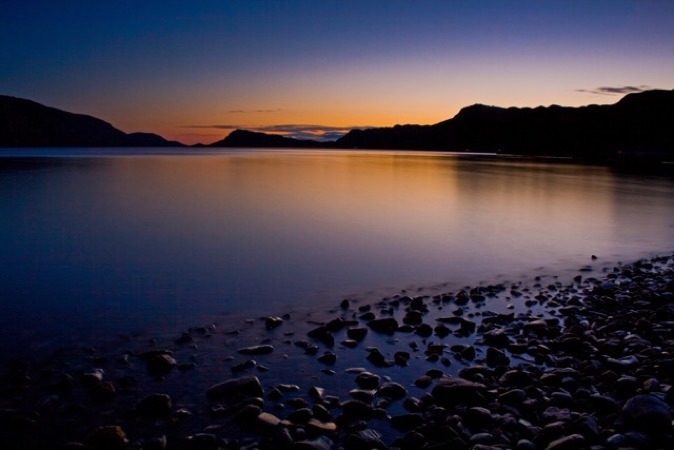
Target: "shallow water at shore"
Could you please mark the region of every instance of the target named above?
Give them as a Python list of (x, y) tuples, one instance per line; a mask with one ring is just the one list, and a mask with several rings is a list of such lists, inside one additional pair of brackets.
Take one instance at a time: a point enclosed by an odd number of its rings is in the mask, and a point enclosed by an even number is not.
[(236, 318), (261, 310), (274, 315), (297, 309), (319, 310), (346, 296), (371, 300), (402, 292), (441, 291), (524, 276), (554, 274), (568, 279), (596, 253), (604, 265), (646, 257), (674, 246), (674, 180), (664, 177), (616, 173), (605, 167), (432, 153), (321, 151), (210, 151), (195, 155), (146, 153), (134, 150), (96, 151), (42, 150), (32, 158), (0, 157), (0, 226), (2, 234), (0, 286), (2, 342), (11, 343), (16, 337), (37, 350), (82, 339), (96, 343), (99, 337), (140, 332), (160, 333), (193, 326), (221, 313)]

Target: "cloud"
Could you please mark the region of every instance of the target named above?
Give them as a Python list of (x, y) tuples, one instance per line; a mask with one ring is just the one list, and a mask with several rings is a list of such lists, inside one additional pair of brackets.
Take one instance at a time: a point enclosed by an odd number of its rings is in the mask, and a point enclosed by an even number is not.
[(241, 109), (229, 110), (229, 113), (239, 114), (250, 113), (273, 113), (282, 111), (282, 109), (280, 108), (276, 108), (274, 109), (253, 109), (249, 110), (245, 109)]
[(250, 131), (281, 135), (282, 136), (297, 139), (307, 139), (321, 141), (333, 141), (343, 136), (355, 128), (363, 129), (372, 127), (368, 126), (354, 126), (344, 127), (323, 125), (301, 124), (287, 124), (256, 126), (252, 126), (229, 124), (215, 124), (213, 125), (189, 125), (184, 128), (211, 129), (227, 130), (244, 129)]
[(651, 89), (651, 87), (647, 85), (642, 85), (638, 86), (604, 86), (593, 89), (576, 89), (577, 92), (589, 93), (601, 95), (621, 95), (633, 93), (637, 93), (645, 91)]

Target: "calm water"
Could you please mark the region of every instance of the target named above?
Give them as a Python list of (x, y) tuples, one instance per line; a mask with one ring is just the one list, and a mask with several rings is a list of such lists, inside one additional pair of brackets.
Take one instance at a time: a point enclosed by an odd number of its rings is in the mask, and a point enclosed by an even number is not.
[(28, 150), (39, 157), (15, 158), (20, 151), (3, 150), (0, 154), (0, 337), (6, 343), (38, 347), (74, 336), (87, 338), (150, 329), (178, 331), (218, 314), (282, 314), (291, 308), (318, 308), (335, 305), (345, 296), (391, 295), (405, 288), (430, 287), (449, 282), (446, 288), (527, 273), (554, 273), (571, 277), (596, 254), (602, 262), (627, 261), (674, 249), (674, 180), (665, 177), (616, 174), (610, 168), (424, 153), (323, 151), (222, 151), (188, 155), (110, 151)]

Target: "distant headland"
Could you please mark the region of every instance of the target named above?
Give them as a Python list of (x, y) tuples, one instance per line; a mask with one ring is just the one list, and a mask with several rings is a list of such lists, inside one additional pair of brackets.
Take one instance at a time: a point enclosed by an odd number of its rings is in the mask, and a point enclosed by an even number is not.
[[(567, 157), (587, 161), (633, 160), (638, 161), (674, 161), (674, 90), (651, 90), (627, 95), (615, 104), (574, 107), (553, 106), (530, 108), (504, 108), (477, 104), (463, 108), (455, 117), (432, 125), (397, 125), (390, 127), (353, 130), (335, 141), (327, 142), (293, 139), (278, 135), (236, 130), (223, 139), (207, 146), (212, 147), (303, 148), (421, 150), (497, 153), (532, 156)], [(66, 112), (28, 100), (0, 95), (0, 147), (175, 147), (184, 145), (149, 133), (124, 133), (108, 123), (94, 117)]]

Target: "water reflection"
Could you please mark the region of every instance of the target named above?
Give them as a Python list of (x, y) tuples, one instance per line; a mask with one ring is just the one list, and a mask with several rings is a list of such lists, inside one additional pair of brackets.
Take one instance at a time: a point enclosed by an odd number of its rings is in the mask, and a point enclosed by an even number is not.
[(619, 175), (601, 167), (473, 158), (439, 154), (370, 152), (242, 151), (191, 156), (148, 155), (21, 159), (0, 158), (0, 230), (2, 234), (0, 288), (3, 328), (10, 329), (29, 320), (46, 329), (63, 330), (63, 324), (91, 330), (119, 330), (148, 326), (175, 328), (193, 325), (199, 318), (222, 312), (281, 312), (292, 305), (334, 303), (344, 294), (378, 288), (394, 292), (402, 287), (450, 282), (460, 285), (507, 274), (521, 274), (543, 265), (550, 272), (583, 266), (594, 253), (605, 259), (632, 259), (653, 252), (672, 250), (674, 241), (673, 184), (671, 178)]

